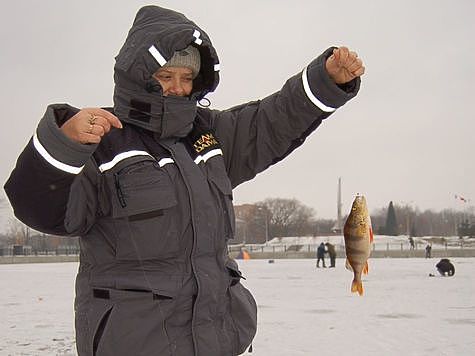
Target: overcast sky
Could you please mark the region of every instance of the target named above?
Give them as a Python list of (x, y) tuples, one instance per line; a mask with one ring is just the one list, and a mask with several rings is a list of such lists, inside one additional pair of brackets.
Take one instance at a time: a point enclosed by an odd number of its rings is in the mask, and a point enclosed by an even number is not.
[[(388, 206), (389, 201), (423, 209), (440, 210), (446, 208), (462, 209), (475, 204), (475, 166), (474, 161), (475, 117), (473, 108), (475, 72), (475, 1), (412, 0), (384, 1), (284, 1), (268, 0), (212, 1), (208, 0), (194, 1), (175, 0), (154, 3), (181, 12), (200, 25), (209, 35), (220, 56), (221, 82), (215, 93), (208, 96), (214, 109), (221, 109), (263, 97), (281, 88), (284, 82), (331, 45), (346, 45), (358, 53), (367, 67), (359, 95), (331, 116), (291, 156), (235, 190), (235, 204), (251, 203), (270, 197), (295, 198), (315, 209), (318, 218), (336, 218), (337, 177), (342, 177), (343, 213), (347, 213), (355, 193), (366, 194), (370, 210)], [(2, 1), (0, 5), (1, 73), (0, 99), (2, 109), (0, 181), (5, 182), (14, 166), (17, 157), (31, 136), (48, 104), (66, 102), (78, 107), (112, 106), (114, 58), (123, 42), (137, 10), (151, 1), (31, 1)], [(455, 200), (455, 193), (471, 200), (467, 205)], [(9, 207), (1, 209), (4, 221), (10, 213)]]

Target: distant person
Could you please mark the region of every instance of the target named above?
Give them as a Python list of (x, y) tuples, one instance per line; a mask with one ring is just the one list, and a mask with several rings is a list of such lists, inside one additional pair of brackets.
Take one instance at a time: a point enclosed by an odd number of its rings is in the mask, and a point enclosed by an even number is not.
[(415, 249), (415, 245), (413, 237), (409, 237), (410, 249), (413, 250)]
[(428, 243), (425, 249), (426, 251), (425, 257), (427, 258), (431, 258), (431, 252), (432, 246), (429, 244)]
[(328, 242), (325, 243), (325, 244), (328, 254), (330, 258), (330, 268), (334, 268), (336, 264), (336, 253), (335, 246), (332, 244)]
[(325, 268), (326, 268), (324, 255), (325, 255), (325, 244), (322, 242), (317, 249), (317, 260), (316, 267), (319, 268), (320, 266), (319, 267), (320, 259), (322, 262), (322, 267)]
[(445, 258), (444, 258), (440, 260), (436, 265), (437, 270), (441, 276), (453, 276), (455, 273), (455, 268), (453, 264), (451, 263), (449, 259)]

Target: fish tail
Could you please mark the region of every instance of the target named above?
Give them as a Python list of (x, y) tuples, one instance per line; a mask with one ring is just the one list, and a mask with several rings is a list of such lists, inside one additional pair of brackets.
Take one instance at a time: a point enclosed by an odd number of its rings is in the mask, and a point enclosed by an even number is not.
[(363, 272), (363, 274), (367, 275), (369, 270), (369, 266), (367, 260), (366, 263), (362, 272)]
[(356, 292), (361, 296), (364, 294), (364, 290), (363, 286), (362, 281), (359, 281), (353, 280), (351, 288), (351, 292), (353, 293), (357, 293)]

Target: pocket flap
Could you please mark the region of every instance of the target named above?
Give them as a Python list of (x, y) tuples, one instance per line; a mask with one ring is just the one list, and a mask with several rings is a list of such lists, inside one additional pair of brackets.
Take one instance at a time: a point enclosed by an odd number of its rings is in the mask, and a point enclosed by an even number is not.
[(232, 200), (232, 188), (231, 183), (228, 177), (223, 175), (216, 174), (214, 171), (210, 172), (209, 177), (210, 179), (223, 194), (226, 195), (230, 196)]
[(163, 215), (163, 210), (177, 205), (177, 201), (170, 177), (166, 171), (157, 166), (156, 161), (144, 160), (127, 166), (117, 172), (109, 174), (109, 185), (112, 192), (112, 218), (128, 217), (133, 220), (141, 220), (153, 218)]
[(231, 278), (231, 286), (235, 285), (236, 284), (242, 279), (246, 279), (242, 274), (238, 267), (238, 265), (236, 261), (232, 259), (228, 259), (225, 264), (226, 267)]

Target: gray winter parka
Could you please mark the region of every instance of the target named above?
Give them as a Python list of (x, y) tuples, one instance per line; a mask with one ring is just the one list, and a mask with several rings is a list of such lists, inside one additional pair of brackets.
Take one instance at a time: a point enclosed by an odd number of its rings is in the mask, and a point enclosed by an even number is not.
[[(227, 255), (227, 242), (234, 234), (234, 215), (232, 203), (232, 189), (288, 155), (335, 110), (357, 94), (359, 78), (341, 88), (334, 84), (324, 69), (325, 60), (331, 53), (331, 48), (309, 64), (303, 71), (289, 79), (281, 90), (261, 100), (245, 104), (223, 111), (196, 108), (196, 101), (215, 89), (219, 79), (219, 63), (216, 53), (204, 31), (179, 13), (149, 5), (141, 10), (117, 59), (115, 70), (116, 91), (113, 111), (124, 124), (124, 129), (112, 129), (98, 145), (83, 145), (69, 140), (58, 128), (79, 110), (63, 103), (49, 106), (34, 135), (18, 159), (17, 164), (4, 188), (17, 217), (32, 228), (50, 234), (80, 236), (81, 253), (76, 285), (76, 341), (79, 356), (127, 356), (176, 355), (225, 356), (243, 353), (251, 343), (256, 331), (256, 304), (251, 294), (240, 283), (241, 275), (236, 263)], [(182, 113), (176, 110), (180, 105), (168, 102), (150, 76), (178, 50), (194, 44), (201, 52), (202, 67), (192, 94)]]

